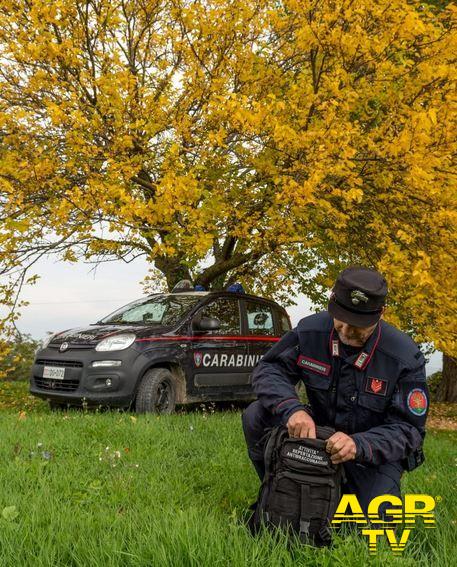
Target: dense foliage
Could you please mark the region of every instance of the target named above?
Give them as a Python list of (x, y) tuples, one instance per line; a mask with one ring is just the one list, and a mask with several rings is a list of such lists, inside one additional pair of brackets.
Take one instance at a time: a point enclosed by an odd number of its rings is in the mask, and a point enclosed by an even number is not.
[(39, 346), (40, 342), (35, 340), (30, 335), (20, 335), (7, 342), (7, 352), (3, 358), (0, 358), (0, 378), (5, 378), (12, 381), (23, 380), (29, 380), (31, 369), (36, 351)]
[(442, 11), (421, 2), (397, 0), (330, 0), (263, 0), (55, 0), (0, 0), (0, 244), (4, 302), (15, 310), (16, 291), (37, 259), (51, 252), (66, 260), (146, 257), (154, 267), (153, 281), (159, 273), (170, 286), (183, 276), (213, 289), (238, 279), (250, 289), (283, 299), (292, 292), (303, 291), (319, 304), (340, 267), (357, 262), (377, 267), (385, 273), (391, 288), (390, 320), (449, 354), (457, 354), (454, 330), (456, 291), (455, 141), (456, 9), (452, 3)]

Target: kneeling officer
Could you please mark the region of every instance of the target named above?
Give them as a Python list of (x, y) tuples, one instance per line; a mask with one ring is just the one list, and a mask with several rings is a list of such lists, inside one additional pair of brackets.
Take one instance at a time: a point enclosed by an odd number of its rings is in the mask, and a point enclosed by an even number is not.
[[(337, 432), (328, 439), (327, 448), (333, 463), (343, 463), (347, 480), (342, 491), (356, 495), (365, 513), (371, 499), (382, 494), (400, 495), (400, 480), (403, 470), (412, 470), (423, 461), (422, 447), (429, 396), (425, 378), (425, 359), (415, 343), (405, 334), (381, 319), (384, 309), (387, 287), (385, 280), (376, 270), (360, 267), (350, 267), (340, 273), (332, 291), (327, 311), (305, 317), (272, 348), (265, 355), (253, 372), (253, 386), (258, 398), (243, 413), (243, 427), (250, 458), (260, 478), (264, 475), (263, 454), (266, 428), (284, 423), (292, 437), (315, 437), (315, 425), (332, 426)], [(310, 406), (304, 406), (298, 398), (295, 387), (299, 380), (304, 381)]]

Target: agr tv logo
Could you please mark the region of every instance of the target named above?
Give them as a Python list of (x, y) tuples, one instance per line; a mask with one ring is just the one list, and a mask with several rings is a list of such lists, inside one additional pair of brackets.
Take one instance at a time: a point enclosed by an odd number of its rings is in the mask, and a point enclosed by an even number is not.
[[(369, 550), (372, 555), (377, 552), (378, 537), (386, 537), (391, 549), (394, 554), (401, 554), (404, 550), (412, 529), (416, 527), (416, 518), (421, 517), (425, 528), (435, 528), (435, 522), (434, 510), (436, 502), (442, 498), (421, 494), (407, 494), (404, 498), (404, 504), (399, 497), (390, 494), (377, 496), (370, 502), (367, 512), (368, 519), (365, 517), (356, 495), (352, 494), (343, 494), (332, 521), (332, 525), (339, 525), (350, 522), (361, 525), (366, 525), (370, 527), (362, 530), (362, 534), (368, 538)], [(398, 524), (403, 524), (403, 530), (396, 535), (395, 528)], [(390, 505), (380, 516), (380, 507), (384, 504)]]

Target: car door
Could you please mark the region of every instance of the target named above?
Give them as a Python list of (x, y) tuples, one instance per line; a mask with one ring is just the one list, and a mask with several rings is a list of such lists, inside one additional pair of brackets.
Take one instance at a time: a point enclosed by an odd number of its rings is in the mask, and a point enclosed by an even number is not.
[(276, 332), (277, 322), (275, 326), (276, 315), (273, 306), (266, 303), (246, 299), (244, 303), (246, 315), (247, 337), (249, 345), (249, 355), (248, 360), (250, 364), (250, 369), (251, 374), (253, 369), (260, 359), (279, 339), (279, 333)]
[(194, 317), (209, 317), (218, 319), (221, 324), (219, 329), (212, 331), (193, 333), (192, 347), (193, 351), (193, 368), (194, 372), (193, 383), (196, 390), (202, 395), (211, 396), (220, 392), (226, 392), (249, 383), (249, 374), (247, 366), (248, 351), (246, 341), (242, 339), (241, 329), (240, 303), (238, 298), (224, 297), (219, 297), (214, 299), (197, 311)]

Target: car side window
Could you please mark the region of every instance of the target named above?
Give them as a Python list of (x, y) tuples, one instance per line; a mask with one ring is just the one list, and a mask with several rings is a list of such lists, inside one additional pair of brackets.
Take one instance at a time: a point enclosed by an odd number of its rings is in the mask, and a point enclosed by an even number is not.
[(206, 317), (216, 318), (220, 321), (221, 325), (220, 329), (208, 332), (207, 334), (216, 335), (241, 335), (239, 302), (237, 299), (223, 298), (218, 298), (202, 308), (199, 312), (199, 315)]
[(277, 311), (278, 320), (279, 324), (279, 331), (281, 336), (285, 334), (287, 331), (291, 330), (291, 326), (289, 322), (289, 320), (287, 316), (284, 312), (280, 311)]
[(248, 326), (248, 331), (250, 335), (268, 335), (275, 336), (274, 328), (272, 310), (268, 305), (247, 301), (246, 306)]

